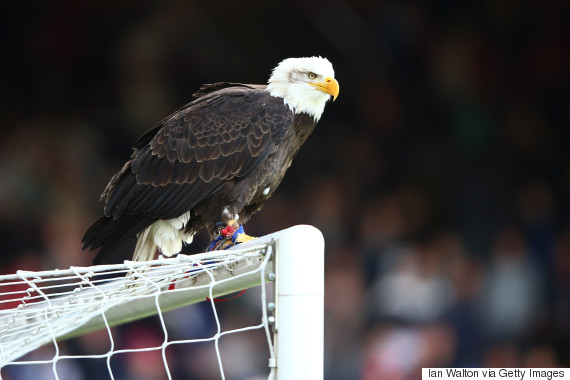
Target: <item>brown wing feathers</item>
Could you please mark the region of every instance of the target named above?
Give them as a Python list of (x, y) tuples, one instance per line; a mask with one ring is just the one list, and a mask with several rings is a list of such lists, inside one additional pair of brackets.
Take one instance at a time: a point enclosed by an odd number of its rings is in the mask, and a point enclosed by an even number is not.
[[(158, 124), (137, 140), (132, 158), (119, 173), (113, 177), (102, 196), (105, 201), (105, 217), (100, 219), (95, 230), (90, 229), (84, 236), (85, 247), (96, 247), (105, 244), (106, 239), (112, 238), (114, 246), (132, 236), (137, 226), (148, 225), (150, 220), (174, 218), (181, 215), (217, 191), (228, 180), (245, 178), (253, 174), (269, 155), (275, 151), (291, 125), (293, 117), (281, 100), (261, 90), (265, 87), (222, 83), (203, 87), (196, 94), (198, 98)], [(121, 238), (112, 227), (112, 223), (120, 224), (122, 231), (130, 234)], [(120, 223), (116, 221), (125, 215), (130, 215)], [(252, 184), (258, 182), (252, 177)]]

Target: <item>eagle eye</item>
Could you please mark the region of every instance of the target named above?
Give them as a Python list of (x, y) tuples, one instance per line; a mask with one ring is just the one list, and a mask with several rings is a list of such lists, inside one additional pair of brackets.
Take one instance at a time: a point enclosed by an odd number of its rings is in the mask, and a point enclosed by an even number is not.
[(316, 78), (318, 76), (315, 73), (311, 72), (310, 72), (307, 74), (308, 78), (312, 80)]

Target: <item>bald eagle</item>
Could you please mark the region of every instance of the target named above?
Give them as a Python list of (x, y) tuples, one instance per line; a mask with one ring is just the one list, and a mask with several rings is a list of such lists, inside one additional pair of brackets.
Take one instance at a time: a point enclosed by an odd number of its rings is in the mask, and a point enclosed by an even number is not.
[[(273, 71), (266, 86), (223, 82), (202, 86), (194, 95), (194, 100), (158, 123), (135, 142), (132, 155), (120, 171), (113, 176), (101, 196), (105, 214), (87, 230), (82, 240), (84, 249), (101, 248), (93, 262), (97, 264), (104, 262), (117, 246), (134, 235), (138, 237), (133, 259), (141, 261), (154, 259), (157, 249), (167, 257), (181, 252), (183, 243), (190, 243), (195, 233), (207, 227), (214, 239), (219, 231), (218, 225), (226, 225), (236, 229), (260, 209), (275, 190), (299, 149), (313, 130), (330, 98), (336, 99), (339, 89), (331, 63), (322, 57), (284, 59)], [(239, 241), (249, 240), (246, 234)]]

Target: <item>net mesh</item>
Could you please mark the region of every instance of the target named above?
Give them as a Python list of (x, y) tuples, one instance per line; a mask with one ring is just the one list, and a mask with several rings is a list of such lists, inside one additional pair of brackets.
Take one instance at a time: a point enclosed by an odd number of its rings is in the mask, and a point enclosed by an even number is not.
[[(115, 379), (114, 367), (111, 363), (112, 359), (124, 353), (151, 352), (160, 353), (166, 378), (172, 379), (167, 351), (171, 346), (204, 343), (214, 343), (217, 362), (221, 378), (225, 379), (222, 354), (220, 348), (220, 338), (233, 334), (258, 330), (263, 331), (267, 341), (269, 364), (275, 362), (271, 331), (267, 305), (272, 295), (263, 284), (260, 294), (261, 314), (258, 323), (223, 330), (219, 319), (216, 298), (226, 294), (265, 283), (274, 278), (274, 244), (265, 244), (244, 249), (236, 249), (189, 256), (180, 255), (175, 258), (157, 260), (149, 262), (126, 262), (120, 265), (106, 265), (39, 272), (18, 271), (15, 275), (0, 276), (0, 364), (3, 368), (0, 377), (8, 371), (17, 372), (19, 367), (41, 365), (44, 371), (52, 372), (51, 378), (60, 379), (66, 378), (64, 362), (75, 359), (92, 359), (105, 360), (109, 378)], [(204, 300), (208, 302), (214, 316), (215, 326), (213, 335), (192, 339), (176, 339), (172, 337), (165, 321), (164, 312)], [(138, 348), (118, 348), (112, 327), (155, 314), (162, 329), (163, 341), (159, 344)], [(100, 354), (82, 355), (70, 355), (60, 350), (61, 341), (101, 329), (98, 333), (107, 335), (110, 342), (109, 350)], [(34, 355), (34, 349), (52, 347), (49, 355)], [(275, 372), (271, 368), (269, 378), (273, 378)]]

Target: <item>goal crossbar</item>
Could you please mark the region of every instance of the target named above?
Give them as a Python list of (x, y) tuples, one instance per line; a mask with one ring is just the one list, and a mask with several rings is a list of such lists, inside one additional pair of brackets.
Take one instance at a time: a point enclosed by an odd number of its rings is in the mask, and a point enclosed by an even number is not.
[[(179, 255), (173, 258), (141, 262), (126, 261), (120, 265), (104, 265), (89, 267), (73, 267), (69, 269), (37, 272), (19, 271), (13, 275), (0, 276), (0, 292), (9, 298), (0, 301), (0, 309), (3, 304), (18, 302), (18, 306), (0, 311), (0, 367), (55, 339), (59, 341), (104, 328), (118, 325), (170, 310), (259, 285), (265, 282), (259, 274), (260, 265), (264, 264), (264, 271), (272, 271), (273, 265), (271, 240), (262, 239), (251, 247), (193, 255)], [(4, 289), (18, 287), (22, 289), (4, 293)], [(107, 278), (121, 276), (112, 280)]]

